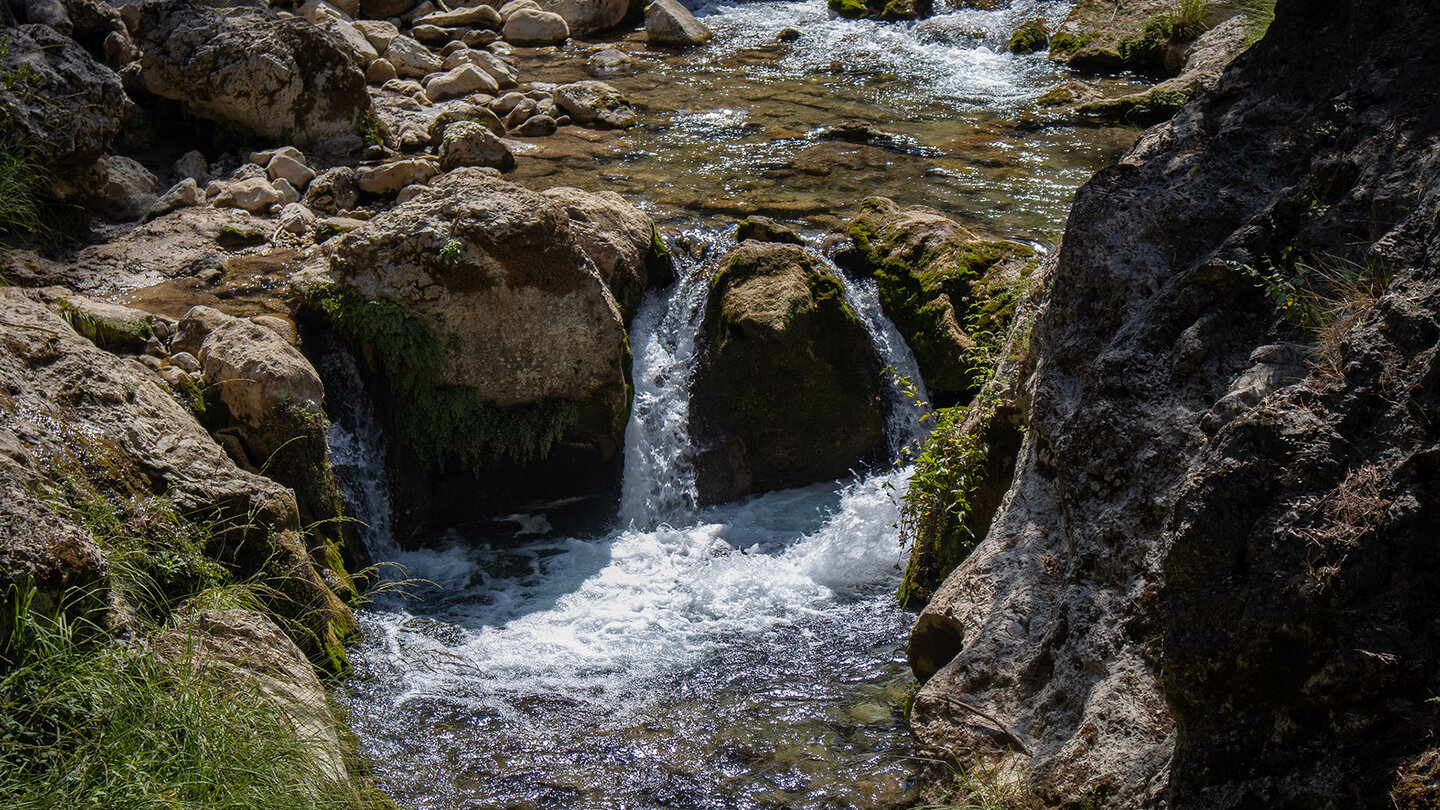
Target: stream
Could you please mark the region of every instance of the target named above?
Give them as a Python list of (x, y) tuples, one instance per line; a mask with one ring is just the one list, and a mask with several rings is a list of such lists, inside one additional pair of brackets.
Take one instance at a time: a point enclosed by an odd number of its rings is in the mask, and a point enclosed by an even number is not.
[[(630, 331), (636, 397), (626, 435), (623, 493), (614, 516), (600, 525), (556, 530), (546, 509), (452, 529), (420, 550), (401, 551), (389, 535), (383, 439), (344, 354), (332, 353), (322, 371), (347, 404), (331, 432), (332, 453), (373, 555), (404, 567), (360, 614), (364, 640), (351, 652), (357, 672), (340, 697), (380, 784), (405, 808), (889, 808), (910, 806), (917, 760), (901, 708), (912, 685), (903, 647), (912, 619), (893, 599), (906, 559), (896, 528), (909, 469), (859, 470), (846, 479), (698, 508), (688, 432), (689, 376), (706, 288), (700, 266), (686, 266), (672, 288), (650, 291)], [(646, 124), (626, 133), (563, 134), (544, 141), (548, 152), (521, 156), (515, 180), (535, 188), (562, 185), (619, 192), (667, 226), (672, 242), (709, 248), (681, 253), (683, 264), (715, 262), (731, 241), (736, 217), (759, 212), (797, 224), (815, 243), (871, 193), (932, 207), (993, 232), (1042, 244), (1057, 236), (1076, 186), (1134, 140), (1133, 129), (1049, 129), (1022, 135), (1006, 124), (1066, 77), (1043, 58), (1001, 54), (997, 45), (1021, 17), (1062, 18), (1068, 3), (1019, 1), (1007, 12), (952, 11), (913, 25), (829, 19), (822, 0), (761, 0), (704, 6), (696, 14), (717, 33), (708, 47), (680, 53), (649, 53), (634, 34), (610, 43), (635, 53), (639, 71), (609, 80), (641, 104)], [(883, 315), (869, 281), (845, 278), (846, 298), (865, 322), (882, 363), (918, 381), (910, 351)], [(584, 52), (520, 53), (522, 75), (541, 82), (584, 79)], [(895, 452), (924, 436), (920, 409), (892, 384), (888, 433)], [(882, 145), (828, 139), (823, 133), (845, 120), (888, 132)], [(787, 25), (805, 32), (798, 42), (781, 46), (774, 34)]]

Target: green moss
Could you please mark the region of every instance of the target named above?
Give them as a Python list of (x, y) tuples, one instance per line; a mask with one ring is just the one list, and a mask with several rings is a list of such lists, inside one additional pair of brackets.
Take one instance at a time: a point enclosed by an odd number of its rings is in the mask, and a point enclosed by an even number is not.
[(1052, 89), (1038, 98), (1037, 104), (1042, 107), (1054, 107), (1067, 105), (1075, 102), (1078, 97), (1074, 87), (1067, 84)]
[(256, 246), (268, 242), (269, 236), (260, 229), (242, 229), (231, 226), (226, 226), (219, 231), (216, 237), (216, 242), (223, 247), (230, 250)]
[(868, 15), (869, 11), (863, 0), (828, 0), (828, 7), (838, 15), (847, 18), (862, 18)]
[(1012, 34), (1009, 41), (1009, 48), (1012, 53), (1019, 55), (1035, 53), (1046, 49), (1049, 39), (1042, 19), (1034, 18), (1017, 28)]
[(437, 472), (454, 466), (476, 475), (489, 465), (526, 464), (546, 458), (569, 429), (578, 423), (578, 406), (573, 401), (556, 399), (515, 407), (489, 405), (474, 388), (441, 385), (435, 382), (447, 354), (428, 322), (401, 303), (390, 299), (367, 299), (350, 289), (328, 288), (305, 293), (310, 304), (326, 314), (336, 331), (361, 353), (369, 365), (379, 371), (393, 409), (394, 438), (426, 471)]
[(352, 229), (350, 228), (341, 226), (334, 223), (326, 223), (317, 229), (315, 236), (315, 240), (318, 244), (336, 236), (342, 235)]
[(1081, 105), (1077, 112), (1081, 115), (1099, 121), (1146, 126), (1161, 122), (1171, 117), (1192, 99), (1185, 91), (1168, 91), (1153, 89), (1143, 93)]
[(674, 257), (656, 226), (652, 225), (652, 233), (650, 245), (645, 255), (644, 260), (648, 283), (652, 285), (661, 285), (671, 283), (675, 278)]
[(60, 316), (79, 334), (101, 349), (114, 353), (138, 353), (144, 350), (146, 343), (155, 336), (151, 324), (145, 320), (126, 321), (96, 316), (83, 311), (67, 300), (59, 299), (53, 304)]
[(1051, 37), (1049, 44), (1049, 52), (1052, 58), (1061, 61), (1090, 44), (1094, 37), (1088, 34), (1075, 34), (1068, 32), (1060, 32)]
[(383, 127), (379, 119), (372, 110), (363, 110), (357, 120), (356, 132), (366, 146), (382, 146), (384, 142)]

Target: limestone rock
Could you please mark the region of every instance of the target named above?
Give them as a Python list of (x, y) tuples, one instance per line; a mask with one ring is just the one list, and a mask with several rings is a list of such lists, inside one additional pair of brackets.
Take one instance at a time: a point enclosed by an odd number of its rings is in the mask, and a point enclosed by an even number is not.
[(206, 184), (211, 179), (208, 162), (203, 154), (196, 150), (191, 150), (178, 159), (171, 169), (172, 175), (179, 179), (191, 179), (197, 184)]
[(403, 35), (397, 35), (391, 40), (383, 54), (384, 58), (394, 66), (399, 76), (409, 78), (422, 78), (441, 69), (442, 61), (421, 43), (410, 37)]
[(512, 171), (515, 167), (515, 159), (509, 148), (488, 129), (480, 124), (469, 121), (457, 121), (446, 128), (441, 149), (441, 171), (448, 171), (463, 167), (490, 167), (505, 171)]
[(928, 17), (933, 14), (933, 0), (828, 0), (828, 8), (841, 17), (852, 18), (867, 18), (883, 20), (913, 20)]
[(480, 5), (462, 6), (449, 11), (437, 11), (419, 18), (414, 22), (418, 25), (427, 24), (442, 27), (458, 27), (473, 28), (478, 27), (498, 29), (503, 23), (498, 9), (488, 5)]
[(360, 191), (375, 194), (388, 194), (396, 192), (406, 186), (417, 183), (423, 183), (439, 172), (432, 161), (417, 159), (402, 159), (374, 166), (364, 166), (355, 170), (355, 186)]
[(614, 86), (595, 80), (587, 80), (558, 86), (553, 92), (553, 101), (579, 125), (600, 128), (626, 128), (638, 124), (637, 115), (624, 96)]
[(355, 28), (365, 36), (379, 54), (387, 50), (390, 44), (400, 33), (398, 28), (393, 24), (384, 20), (356, 20), (353, 24)]
[(82, 190), (75, 196), (83, 200), (88, 206), (110, 218), (125, 221), (137, 219), (144, 215), (157, 200), (159, 185), (158, 179), (137, 161), (123, 156), (107, 155), (97, 160), (95, 164), (81, 176)]
[(263, 213), (271, 206), (280, 203), (283, 198), (279, 191), (270, 183), (260, 177), (220, 184), (222, 189), (211, 203), (217, 207), (229, 207), (240, 208), (253, 213)]
[(152, 219), (183, 207), (196, 206), (204, 202), (203, 193), (194, 179), (188, 177), (177, 183), (158, 198), (150, 207), (145, 215), (146, 220)]
[(507, 18), (501, 34), (507, 41), (519, 44), (536, 45), (545, 45), (561, 43), (570, 37), (570, 29), (564, 18), (557, 14), (530, 8), (523, 8), (514, 12)]
[(846, 302), (841, 284), (820, 260), (798, 246), (745, 241), (728, 253), (713, 279), (700, 334), (700, 357), (694, 378), (690, 425), (697, 448), (696, 483), (703, 501), (726, 501), (744, 494), (793, 487), (844, 476), (859, 465), (879, 459), (886, 443), (878, 360), (864, 326)]
[(616, 48), (607, 48), (593, 54), (586, 62), (586, 68), (593, 75), (599, 78), (630, 75), (634, 73), (635, 67), (634, 59), (628, 54)]
[(518, 73), (514, 66), (505, 60), (487, 51), (465, 48), (453, 52), (444, 59), (443, 67), (447, 70), (466, 64), (472, 64), (489, 74), (496, 82), (500, 89), (517, 86)]
[(527, 118), (514, 130), (515, 134), (525, 137), (544, 137), (555, 133), (559, 129), (556, 120), (549, 115), (543, 114), (537, 114)]
[(7, 45), (0, 55), (0, 71), (13, 79), (0, 83), (0, 108), (5, 109), (5, 121), (12, 135), (32, 144), (48, 164), (66, 173), (88, 166), (108, 150), (120, 126), (128, 102), (118, 77), (108, 68), (100, 64), (74, 42), (44, 25), (23, 25), (6, 28)]
[(314, 224), (317, 218), (310, 209), (299, 203), (289, 203), (283, 207), (277, 221), (277, 232), (284, 232), (303, 236)]
[(415, 5), (414, 0), (360, 0), (360, 8), (361, 16), (374, 20), (384, 20), (395, 17), (399, 17), (410, 11)]
[(473, 64), (463, 64), (448, 71), (434, 74), (425, 80), (426, 95), (433, 103), (476, 93), (494, 93), (499, 89), (495, 79), (488, 73)]
[(567, 24), (569, 33), (573, 35), (586, 35), (615, 28), (623, 21), (630, 8), (630, 0), (535, 0), (540, 9), (560, 16)]
[(586, 192), (566, 186), (544, 190), (543, 195), (562, 206), (571, 224), (571, 230), (583, 251), (592, 261), (616, 300), (627, 325), (637, 310), (647, 285), (670, 279), (673, 270), (669, 265), (670, 259), (651, 218), (613, 192)]
[(681, 46), (701, 44), (707, 41), (713, 36), (713, 32), (696, 18), (688, 9), (676, 0), (653, 0), (645, 10), (645, 28), (647, 41), (656, 43)]
[(377, 58), (367, 66), (365, 77), (368, 84), (384, 84), (398, 77), (398, 72), (393, 64), (388, 59)]
[(297, 189), (304, 189), (316, 175), (315, 171), (307, 165), (302, 156), (298, 160), (295, 156), (288, 154), (274, 154), (266, 165), (266, 172), (271, 180), (284, 179)]
[(360, 147), (357, 131), (362, 113), (371, 108), (362, 72), (336, 42), (309, 23), (298, 19), (278, 19), (266, 10), (252, 8), (212, 9), (189, 0), (153, 0), (140, 5), (136, 31), (142, 55), (137, 79), (148, 92), (180, 102), (196, 115), (243, 127), (261, 137), (314, 146), (328, 152), (343, 153)]
[(359, 203), (359, 190), (355, 180), (355, 170), (348, 167), (339, 167), (322, 172), (308, 185), (304, 199), (305, 205), (312, 210), (333, 214), (352, 209)]

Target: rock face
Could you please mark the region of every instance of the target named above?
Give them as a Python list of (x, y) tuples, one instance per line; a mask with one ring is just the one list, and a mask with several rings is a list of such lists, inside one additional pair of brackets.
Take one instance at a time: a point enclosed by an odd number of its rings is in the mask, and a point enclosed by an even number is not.
[(371, 108), (363, 74), (340, 45), (304, 19), (280, 20), (266, 9), (242, 8), (213, 9), (188, 0), (150, 0), (140, 6), (137, 44), (142, 52), (138, 81), (149, 93), (183, 103), (193, 114), (237, 126), (268, 140), (281, 140), (337, 154), (359, 148), (360, 117)]
[(690, 432), (697, 447), (697, 484), (702, 500), (715, 503), (751, 493), (797, 486), (840, 477), (884, 451), (885, 434), (878, 361), (864, 326), (845, 301), (842, 286), (823, 262), (797, 245), (744, 242), (727, 254), (713, 280), (701, 331), (701, 355), (693, 383)]
[[(626, 237), (596, 217), (577, 225), (562, 204), (474, 169), (461, 169), (439, 177), (415, 197), (337, 240), (331, 271), (332, 283), (311, 296), (337, 332), (354, 347), (363, 371), (389, 415), (397, 475), (408, 491), (395, 502), (408, 504), (410, 525), (427, 517), (473, 516), (545, 495), (608, 492), (618, 487), (619, 453), (629, 406), (626, 376), (629, 362), (624, 319), (596, 265), (610, 258), (590, 259), (585, 245), (626, 243)], [(615, 268), (613, 277), (644, 276), (644, 260), (631, 259), (635, 265)], [(584, 211), (607, 207), (578, 202), (583, 193), (573, 192), (566, 204)]]
[(924, 744), (1014, 760), (1043, 801), (1058, 806), (1083, 796), (1099, 807), (1434, 807), (1440, 624), (1439, 435), (1433, 415), (1440, 411), (1440, 230), (1440, 126), (1432, 111), (1440, 53), (1408, 32), (1435, 30), (1440, 12), (1434, 4), (1281, 0), (1268, 36), (1232, 64), (1214, 91), (1144, 138), (1121, 164), (1100, 173), (1078, 193), (1062, 248), (1051, 264), (1029, 348), (1035, 359), (1013, 375), (1026, 428), (1013, 483), (984, 540), (945, 583), (917, 622), (910, 653), (940, 668), (916, 696), (912, 725)]
[(915, 355), (928, 390), (939, 405), (965, 401), (978, 384), (973, 354), (985, 339), (998, 340), (1008, 324), (1010, 314), (1026, 283), (1022, 275), (1033, 252), (1023, 244), (979, 237), (933, 209), (921, 207), (902, 208), (887, 198), (867, 198), (846, 229), (852, 246), (835, 258), (845, 266), (875, 279), (884, 311), (904, 336)]
[(39, 159), (65, 174), (87, 166), (107, 151), (118, 130), (128, 102), (118, 77), (108, 68), (98, 63), (73, 41), (44, 25), (21, 25), (5, 29), (6, 44), (0, 56), (0, 69), (8, 79), (0, 84), (0, 107), (5, 110), (6, 125), (14, 137), (33, 145)]

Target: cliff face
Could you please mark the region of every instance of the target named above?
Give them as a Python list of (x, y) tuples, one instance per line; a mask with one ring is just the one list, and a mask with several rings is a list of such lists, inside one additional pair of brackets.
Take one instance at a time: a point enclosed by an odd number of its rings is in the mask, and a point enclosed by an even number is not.
[(1281, 0), (1269, 35), (1232, 65), (1216, 90), (1146, 136), (1121, 163), (1100, 173), (1078, 193), (1061, 251), (1045, 268), (1044, 295), (1017, 384), (1028, 427), (1013, 482), (986, 538), (938, 591), (912, 635), (912, 660), (946, 661), (914, 702), (913, 725), (922, 742), (956, 753), (1013, 751), (1037, 796), (1048, 803), (1121, 807), (1382, 807), (1436, 805), (1435, 753), (1440, 687), (1440, 486), (1436, 476), (1440, 453), (1440, 111), (1440, 51), (1414, 32), (1435, 30), (1440, 7), (1422, 2)]

